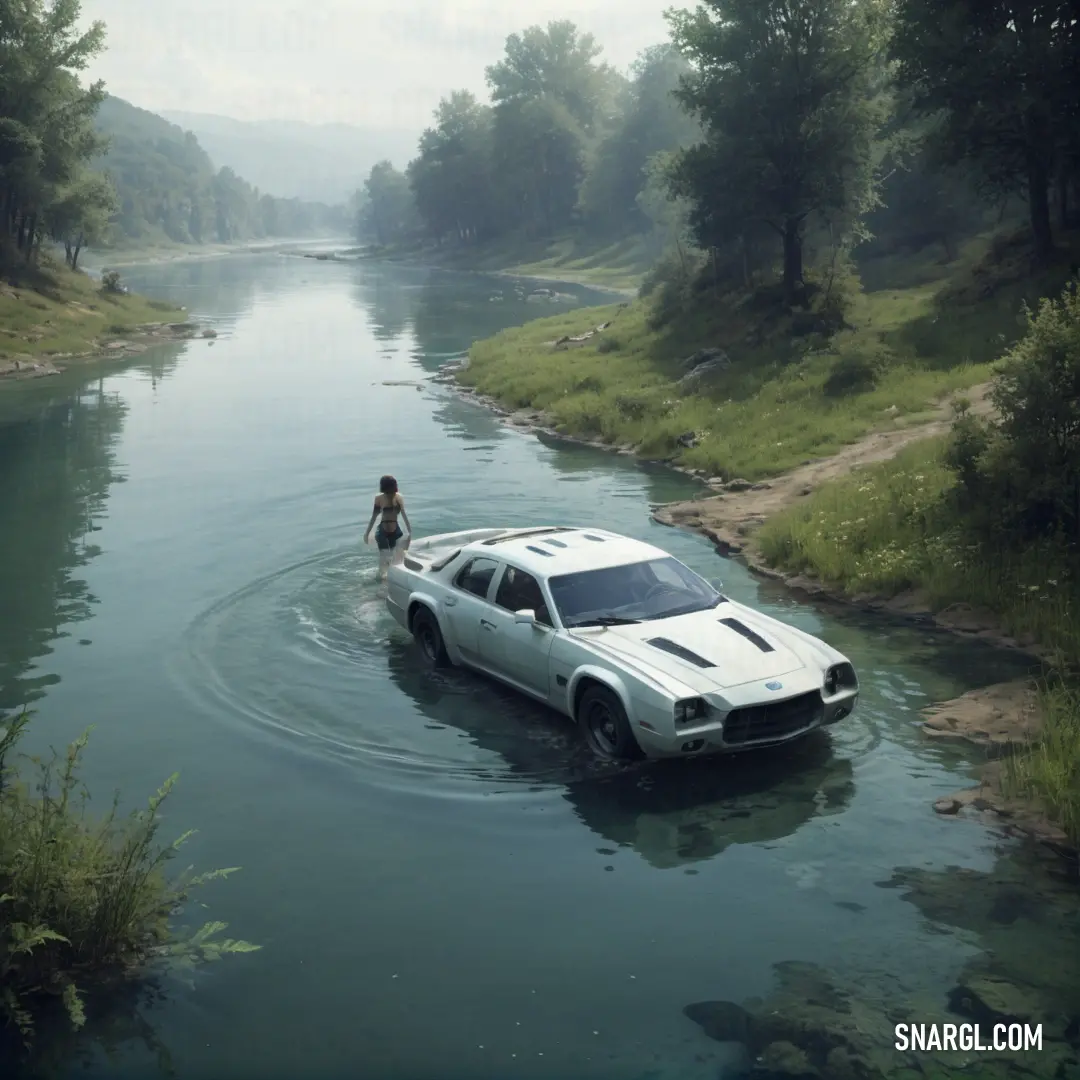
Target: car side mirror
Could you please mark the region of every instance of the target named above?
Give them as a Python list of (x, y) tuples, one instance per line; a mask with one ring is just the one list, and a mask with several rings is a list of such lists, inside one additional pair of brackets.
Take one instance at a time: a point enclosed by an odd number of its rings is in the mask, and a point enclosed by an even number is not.
[(536, 614), (534, 610), (530, 609), (523, 609), (515, 612), (515, 624), (522, 624), (531, 625), (536, 623)]

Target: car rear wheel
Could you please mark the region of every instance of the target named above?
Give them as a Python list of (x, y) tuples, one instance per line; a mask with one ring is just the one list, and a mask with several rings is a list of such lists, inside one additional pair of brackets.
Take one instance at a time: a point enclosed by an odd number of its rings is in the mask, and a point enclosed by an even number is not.
[(582, 695), (577, 712), (577, 720), (587, 743), (594, 754), (600, 759), (610, 761), (625, 761), (638, 759), (644, 756), (632, 731), (624, 708), (617, 695), (607, 688), (593, 685), (587, 688)]
[(426, 664), (431, 668), (444, 667), (448, 659), (442, 634), (436, 617), (425, 607), (420, 607), (413, 616), (412, 633)]

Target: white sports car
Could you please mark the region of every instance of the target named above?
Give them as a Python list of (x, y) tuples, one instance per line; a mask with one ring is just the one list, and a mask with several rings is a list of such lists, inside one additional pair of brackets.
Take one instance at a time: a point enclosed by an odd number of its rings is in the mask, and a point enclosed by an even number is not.
[(859, 684), (848, 658), (815, 637), (733, 601), (662, 549), (599, 529), (540, 527), (476, 530), (428, 537), (412, 543), (402, 562), (389, 568), (387, 605), (397, 622), (412, 633), (429, 665), (462, 665), (493, 677), (564, 713), (579, 725), (593, 752), (604, 759), (682, 757), (743, 750), (788, 742), (847, 717), (858, 703)]

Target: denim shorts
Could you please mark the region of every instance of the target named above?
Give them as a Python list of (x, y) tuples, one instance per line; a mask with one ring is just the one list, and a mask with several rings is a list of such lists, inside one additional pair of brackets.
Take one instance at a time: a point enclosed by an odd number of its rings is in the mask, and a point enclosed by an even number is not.
[(375, 539), (377, 546), (380, 551), (384, 551), (393, 550), (398, 540), (404, 536), (399, 524), (393, 526), (394, 531), (390, 533), (385, 532), (383, 524), (379, 524), (375, 531)]

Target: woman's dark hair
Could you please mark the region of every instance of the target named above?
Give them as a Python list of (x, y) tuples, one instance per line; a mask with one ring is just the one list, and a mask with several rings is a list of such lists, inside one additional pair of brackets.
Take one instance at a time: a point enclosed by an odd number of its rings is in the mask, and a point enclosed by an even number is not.
[(379, 482), (379, 488), (381, 493), (385, 495), (392, 495), (398, 493), (398, 485), (396, 479), (391, 475), (383, 475)]

